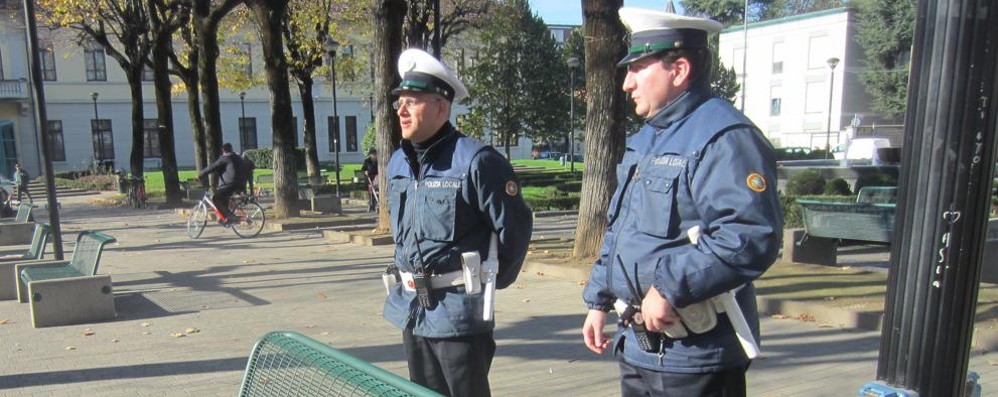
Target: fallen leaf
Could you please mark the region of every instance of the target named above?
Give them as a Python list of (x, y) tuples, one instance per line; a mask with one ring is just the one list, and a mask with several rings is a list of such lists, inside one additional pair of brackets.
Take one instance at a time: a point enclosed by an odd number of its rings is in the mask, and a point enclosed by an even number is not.
[(3, 319), (1, 320), (0, 321), (0, 325), (3, 325), (8, 324), (9, 320), (7, 319)]
[(321, 333), (320, 334), (320, 335), (325, 336), (330, 335), (330, 332), (326, 331), (325, 331)]
[(172, 333), (171, 336), (177, 338), (185, 337), (186, 335), (187, 334), (179, 333)]
[(527, 298), (523, 300), (524, 303), (528, 303), (531, 301), (529, 300), (531, 299)]
[(118, 339), (114, 338), (116, 339), (111, 339), (110, 342), (113, 343), (118, 343), (119, 341), (119, 339)]
[(320, 300), (324, 300), (328, 298), (327, 297), (326, 295), (322, 293), (318, 293), (317, 295)]
[(540, 276), (544, 276), (544, 273), (542, 272), (536, 272), (536, 275)]
[(817, 326), (820, 328), (833, 328), (833, 325), (828, 323), (821, 323)]
[(151, 332), (147, 331), (145, 331), (141, 334), (146, 335), (151, 335)]
[(787, 319), (788, 317), (787, 315), (781, 314), (775, 314), (771, 316), (771, 318), (776, 319)]
[(195, 328), (187, 328), (185, 331), (186, 334), (190, 334), (199, 333), (200, 331), (199, 329)]
[(150, 327), (151, 325), (151, 323), (147, 322), (143, 322), (142, 324), (141, 322), (141, 326), (146, 327)]
[(88, 329), (83, 332), (83, 336), (92, 336), (96, 334), (95, 331)]
[(313, 324), (308, 324), (310, 325), (306, 325), (305, 328), (309, 329), (317, 327)]
[(66, 348), (65, 346), (65, 350), (69, 351), (76, 350), (76, 348), (72, 346), (67, 346)]

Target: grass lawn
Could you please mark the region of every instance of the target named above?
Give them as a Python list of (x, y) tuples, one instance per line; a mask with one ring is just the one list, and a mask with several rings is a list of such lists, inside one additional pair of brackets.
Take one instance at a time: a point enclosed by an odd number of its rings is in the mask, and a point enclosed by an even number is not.
[[(570, 168), (568, 162), (563, 167), (558, 160), (541, 160), (525, 159), (523, 160), (514, 160), (510, 162), (515, 166), (532, 167), (542, 167), (549, 170), (568, 171)], [(584, 164), (580, 162), (575, 162), (575, 169), (578, 171), (584, 170)]]
[[(152, 197), (161, 196), (165, 193), (165, 187), (163, 173), (160, 171), (148, 171), (144, 174), (147, 195)], [(341, 183), (350, 182), (353, 177), (355, 172), (360, 170), (362, 164), (341, 164), (342, 169), (339, 174)], [(193, 170), (182, 170), (178, 172), (179, 180), (183, 182), (197, 177), (197, 171)], [(258, 168), (254, 172), (254, 179), (264, 175), (273, 175), (274, 169)], [(330, 183), (336, 183), (327, 169), (322, 169), (322, 176), (329, 176)], [(297, 176), (302, 177), (308, 176), (306, 171), (299, 171)], [(262, 183), (259, 187), (273, 187), (273, 183)]]

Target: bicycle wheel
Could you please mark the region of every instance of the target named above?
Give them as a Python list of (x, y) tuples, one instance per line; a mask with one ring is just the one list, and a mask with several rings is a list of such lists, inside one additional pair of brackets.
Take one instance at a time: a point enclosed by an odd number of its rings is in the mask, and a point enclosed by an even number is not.
[(197, 239), (203, 232), (206, 226), (208, 217), (207, 208), (203, 202), (197, 205), (192, 209), (187, 222), (187, 234), (192, 239)]
[(245, 201), (238, 206), (234, 211), (235, 216), (238, 220), (232, 226), (232, 230), (238, 235), (243, 238), (251, 238), (257, 236), (262, 230), (265, 224), (265, 215), (264, 210), (257, 202)]

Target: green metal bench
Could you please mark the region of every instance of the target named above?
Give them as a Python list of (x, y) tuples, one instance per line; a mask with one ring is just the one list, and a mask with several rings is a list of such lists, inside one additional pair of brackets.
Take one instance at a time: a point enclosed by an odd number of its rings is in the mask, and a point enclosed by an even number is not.
[(261, 338), (254, 347), (249, 359), (239, 395), (243, 397), (288, 396), (441, 396), (435, 392), (371, 364), (298, 333), (283, 331), (269, 333)]
[(105, 245), (117, 241), (114, 237), (96, 231), (86, 231), (79, 234), (71, 259), (67, 261), (30, 261), (20, 262), (15, 265), (15, 271), (18, 276), (18, 297), (21, 302), (30, 301), (33, 326), (39, 327), (87, 322), (116, 317), (110, 275), (97, 275), (98, 266)]
[(21, 224), (28, 223), (31, 218), (31, 213), (35, 206), (31, 204), (23, 203), (18, 206), (16, 214), (13, 220), (7, 219), (0, 223), (10, 224), (11, 223)]
[(38, 223), (34, 227), (31, 243), (27, 251), (10, 252), (0, 255), (0, 300), (11, 300), (17, 298), (17, 286), (16, 280), (17, 276), (14, 270), (15, 264), (27, 260), (39, 260), (43, 258), (47, 243), (51, 233), (51, 228), (48, 224)]
[(818, 237), (832, 239), (841, 239), (885, 243), (890, 243), (893, 238), (895, 204), (842, 203), (811, 200), (797, 200), (801, 213), (807, 237)]

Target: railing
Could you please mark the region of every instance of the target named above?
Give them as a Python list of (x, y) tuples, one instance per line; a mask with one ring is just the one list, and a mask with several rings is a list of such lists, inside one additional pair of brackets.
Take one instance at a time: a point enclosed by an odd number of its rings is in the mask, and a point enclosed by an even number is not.
[(0, 80), (0, 99), (11, 98), (26, 98), (26, 81), (22, 80)]

